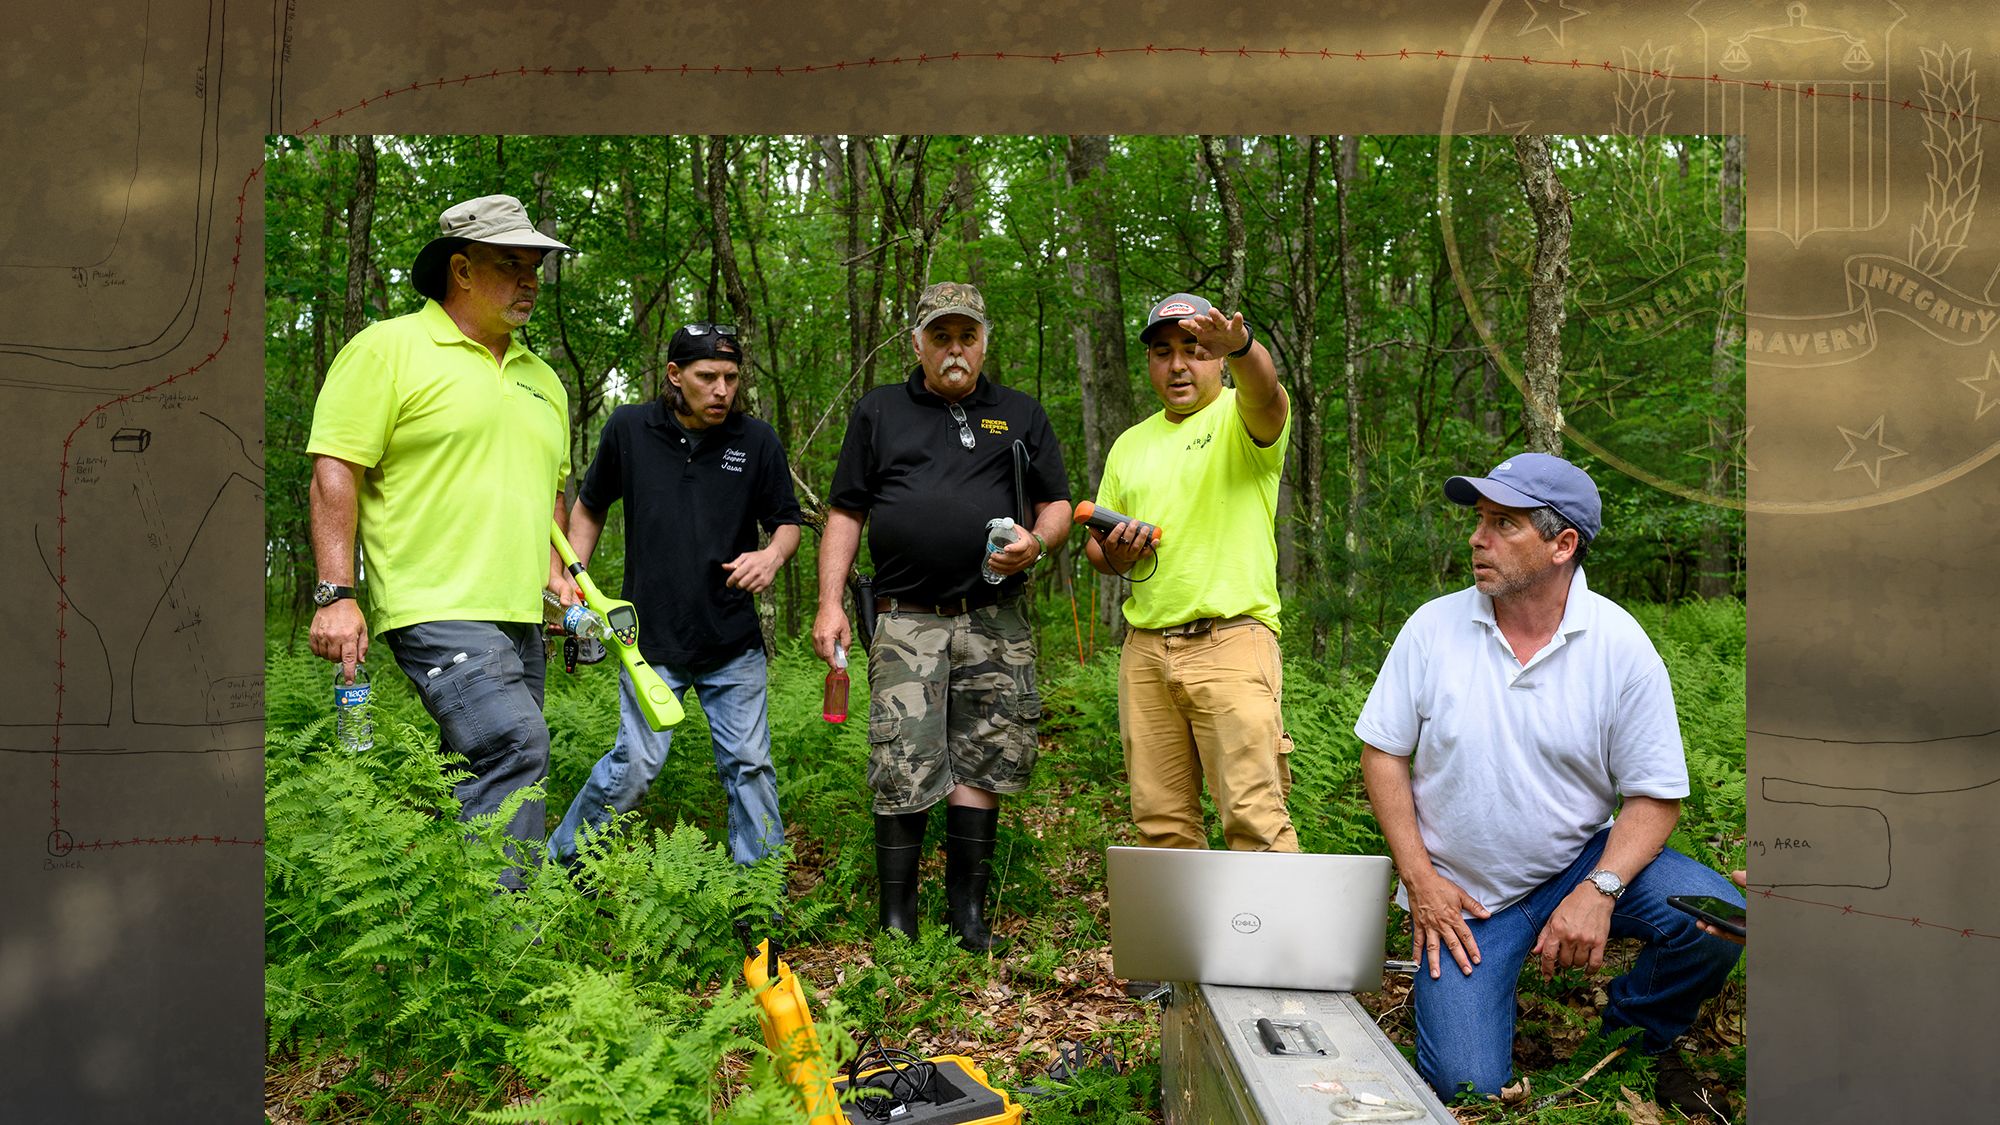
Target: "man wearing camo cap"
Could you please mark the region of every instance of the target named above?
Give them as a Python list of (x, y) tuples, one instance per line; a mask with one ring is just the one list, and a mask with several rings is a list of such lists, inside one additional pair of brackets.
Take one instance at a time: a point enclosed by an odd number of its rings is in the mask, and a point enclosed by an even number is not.
[[(866, 523), (880, 617), (869, 658), (871, 759), (882, 926), (916, 937), (917, 871), (931, 806), (945, 801), (949, 921), (962, 946), (976, 952), (992, 948), (984, 904), (997, 828), (999, 795), (1024, 791), (1035, 759), (1040, 702), (1035, 688), (1033, 638), (1024, 603), (1025, 571), (1067, 537), (1071, 510), (1061, 452), (1043, 407), (1027, 394), (994, 384), (980, 372), (990, 341), (984, 299), (972, 285), (944, 281), (923, 290), (911, 330), (917, 362), (906, 381), (867, 392), (851, 412), (830, 493), (819, 559), (819, 606), (812, 632), (817, 653), (830, 663), (849, 646), (850, 628), (840, 598)], [(1025, 499), (1034, 526), (1015, 526), (1013, 543), (989, 556), (1002, 581), (991, 585), (980, 575), (988, 520), (1016, 513)], [(1019, 440), (1029, 456), (1024, 498), (1015, 497), (1012, 446)]]
[[(549, 738), (543, 714), (543, 588), (574, 605), (580, 595), (549, 543), (549, 520), (567, 521), (563, 492), (571, 464), (566, 392), (561, 379), (514, 335), (534, 311), (544, 254), (571, 248), (535, 229), (518, 198), (494, 194), (457, 204), (442, 214), (439, 234), (416, 255), (410, 280), (425, 301), (420, 310), (363, 328), (335, 357), (317, 401), (308, 451), (316, 459), (309, 493), (317, 578), (309, 639), (314, 654), (341, 665), (348, 680), (366, 655), (371, 631), (385, 642), (439, 726), (442, 748), (463, 758), (472, 776), (455, 787), (465, 818), (497, 810), (508, 795), (547, 776)], [(544, 801), (524, 801), (505, 829), (509, 837), (538, 844), (544, 832)], [(356, 538), (366, 561), (366, 579), (357, 594)], [(519, 871), (509, 869), (500, 881), (518, 888)]]

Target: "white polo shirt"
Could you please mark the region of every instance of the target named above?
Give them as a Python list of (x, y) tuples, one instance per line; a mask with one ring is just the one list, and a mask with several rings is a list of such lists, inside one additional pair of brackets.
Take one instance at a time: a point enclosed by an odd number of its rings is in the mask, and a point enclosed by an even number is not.
[[(1493, 618), (1492, 599), (1474, 587), (1433, 599), (1413, 613), (1394, 643), (1353, 728), (1365, 745), (1413, 760), (1412, 786), (1419, 830), (1436, 868), (1493, 913), (1506, 908), (1567, 867), (1594, 833), (1610, 822), (1620, 795), (1677, 799), (1689, 793), (1686, 765), (1668, 674), (1650, 639), (1626, 610), (1588, 590), (1581, 567), (1573, 575), (1563, 618), (1552, 640), (1522, 666)], [(1399, 885), (1396, 901), (1407, 908), (1407, 896)]]

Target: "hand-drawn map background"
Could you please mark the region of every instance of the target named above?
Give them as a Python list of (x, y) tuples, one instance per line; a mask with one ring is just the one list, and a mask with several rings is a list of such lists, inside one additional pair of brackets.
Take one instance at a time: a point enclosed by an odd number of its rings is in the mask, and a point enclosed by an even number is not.
[(1982, 5), (1886, 2), (1617, 4), (1586, 0), (1198, 7), (1132, 0), (1081, 11), (1007, 1), (968, 8), (902, 2), (798, 10), (791, 4), (492, 6), (476, 13), (400, 2), (113, 0), (20, 19), (3, 67), (10, 188), (0, 229), (0, 401), (10, 502), (0, 557), (13, 625), (0, 698), (0, 895), (0, 1118), (28, 1121), (243, 1120), (259, 1112), (261, 1084), (261, 178), (265, 133), (318, 132), (1741, 132), (1747, 137), (1749, 425), (1735, 440), (1751, 481), (1751, 866), (1757, 934), (1750, 953), (1751, 1099), (1759, 1122), (1902, 1119), (2000, 1097), (1980, 1029), (2000, 998), (2000, 890), (1988, 828), (2000, 807), (2000, 698), (1992, 593), (2000, 443), (2000, 244), (1980, 97), (2000, 36)]

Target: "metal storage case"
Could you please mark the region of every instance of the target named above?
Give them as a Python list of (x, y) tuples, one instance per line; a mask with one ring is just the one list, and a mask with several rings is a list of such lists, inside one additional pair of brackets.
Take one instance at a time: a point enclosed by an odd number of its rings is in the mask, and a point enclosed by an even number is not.
[(1165, 1120), (1171, 1125), (1276, 1125), (1403, 1121), (1456, 1125), (1455, 1120), (1352, 995), (1345, 993), (1175, 983), (1162, 1018), (1162, 1080)]

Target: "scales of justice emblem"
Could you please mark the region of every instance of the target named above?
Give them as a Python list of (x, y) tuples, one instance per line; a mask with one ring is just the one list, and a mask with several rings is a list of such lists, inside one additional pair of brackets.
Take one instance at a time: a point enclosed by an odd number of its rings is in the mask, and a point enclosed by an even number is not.
[(1705, 132), (1745, 134), (1747, 176), (1763, 186), (1748, 198), (1747, 228), (1783, 234), (1796, 246), (1815, 233), (1868, 230), (1882, 223), (1889, 212), (1889, 36), (1907, 13), (1891, 0), (1786, 4), (1779, 22), (1769, 3), (1699, 1), (1687, 13), (1703, 32), (1703, 74), (1720, 80), (1703, 83)]

